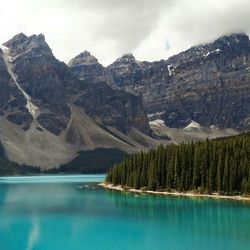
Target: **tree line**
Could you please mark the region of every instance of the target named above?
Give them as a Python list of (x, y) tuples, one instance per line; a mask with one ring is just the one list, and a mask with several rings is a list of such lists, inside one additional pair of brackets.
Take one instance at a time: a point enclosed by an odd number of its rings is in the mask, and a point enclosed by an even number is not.
[(126, 159), (120, 163), (113, 166), (107, 173), (106, 181), (115, 185), (120, 185), (131, 188), (158, 191), (192, 191), (202, 193), (216, 193), (228, 195), (239, 194), (250, 194), (250, 132), (235, 136), (224, 138), (187, 143), (183, 143), (178, 145), (172, 144), (165, 147), (161, 145), (156, 149), (145, 152), (136, 153)]
[(93, 173), (106, 173), (110, 167), (114, 164), (123, 160), (127, 155), (125, 152), (118, 149), (107, 148), (107, 149), (102, 148), (96, 149), (89, 151), (80, 151), (74, 159), (68, 163), (60, 165), (61, 166), (49, 169), (42, 169), (38, 167), (21, 164), (10, 160), (6, 157), (4, 148), (0, 140), (0, 176), (26, 175), (41, 174), (47, 174), (70, 173), (86, 173), (84, 174)]
[(56, 168), (52, 168), (44, 171), (44, 173), (54, 173), (52, 174), (61, 173), (79, 173), (83, 174), (94, 173), (106, 173), (110, 168), (112, 166), (116, 163), (120, 162), (125, 159), (127, 155), (126, 152), (120, 150), (115, 148), (97, 148), (97, 149), (86, 151), (82, 151), (78, 152), (75, 158), (71, 161), (67, 163), (63, 164)]

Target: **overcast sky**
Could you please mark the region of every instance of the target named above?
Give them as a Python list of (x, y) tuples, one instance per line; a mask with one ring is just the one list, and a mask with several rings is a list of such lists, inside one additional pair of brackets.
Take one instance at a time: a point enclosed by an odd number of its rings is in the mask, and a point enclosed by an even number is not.
[(102, 64), (107, 65), (125, 53), (133, 53), (138, 60), (146, 60), (151, 61), (166, 58), (191, 46), (210, 41), (224, 34), (235, 32), (245, 32), (250, 35), (250, 0), (7, 0), (0, 0), (0, 43), (4, 42), (16, 34), (22, 32), (28, 35), (43, 33), (57, 58), (67, 63), (73, 57), (86, 49), (98, 58)]

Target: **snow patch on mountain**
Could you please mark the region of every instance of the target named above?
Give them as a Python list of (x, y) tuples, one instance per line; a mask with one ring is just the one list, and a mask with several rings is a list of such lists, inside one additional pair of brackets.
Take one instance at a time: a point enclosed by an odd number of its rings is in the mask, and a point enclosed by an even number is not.
[(148, 119), (152, 119), (157, 117), (157, 118), (164, 114), (166, 112), (164, 111), (160, 112), (159, 112), (148, 114), (147, 115)]
[(164, 121), (160, 119), (155, 119), (157, 120), (149, 121), (150, 126), (151, 125), (162, 126), (166, 127), (165, 122)]
[(172, 69), (171, 71), (172, 67), (172, 64), (168, 65), (167, 66), (167, 67), (169, 75), (170, 77), (172, 74)]
[(204, 56), (206, 57), (210, 55), (211, 54), (215, 53), (219, 53), (223, 50), (219, 49), (215, 49), (217, 50), (214, 50), (210, 52), (209, 52)]
[(193, 130), (197, 131), (201, 131), (202, 129), (201, 125), (198, 123), (192, 120), (190, 124), (185, 127), (184, 130), (189, 131)]
[(32, 103), (31, 98), (22, 88), (19, 84), (17, 80), (14, 71), (13, 73), (11, 62), (12, 62), (12, 58), (9, 54), (9, 48), (5, 47), (6, 46), (2, 46), (0, 47), (3, 52), (3, 58), (9, 74), (17, 87), (23, 95), (27, 102), (26, 107), (34, 119), (36, 119), (39, 114), (39, 108)]

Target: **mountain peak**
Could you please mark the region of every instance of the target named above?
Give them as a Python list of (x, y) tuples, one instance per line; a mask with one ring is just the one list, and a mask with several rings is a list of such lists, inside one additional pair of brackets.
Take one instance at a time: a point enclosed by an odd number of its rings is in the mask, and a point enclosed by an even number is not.
[(236, 44), (245, 44), (249, 43), (249, 39), (248, 35), (247, 35), (244, 33), (234, 33), (230, 34), (224, 35), (220, 37), (216, 40), (215, 41), (214, 43), (216, 44), (217, 43), (222, 43), (228, 45), (228, 46)]
[(89, 51), (85, 51), (81, 53), (74, 58), (70, 60), (71, 61), (67, 64), (70, 66), (85, 64), (98, 64), (98, 62), (97, 58), (92, 55), (91, 54)]
[(43, 34), (27, 36), (25, 34), (21, 33), (16, 35), (13, 38), (3, 44), (5, 46), (9, 48), (11, 52), (12, 55), (17, 56), (20, 54), (21, 54), (30, 50), (31, 49), (37, 49), (35, 50), (40, 52), (38, 53), (52, 53), (52, 52), (45, 40), (45, 38)]
[(249, 38), (245, 33), (233, 33), (231, 34), (226, 34), (211, 42), (191, 47), (191, 48), (178, 54), (171, 57), (167, 60), (169, 65), (170, 64), (175, 65), (175, 66), (189, 62), (194, 61), (198, 59), (205, 59), (222, 54), (223, 53), (228, 53), (232, 55), (233, 53), (237, 53), (240, 51), (248, 51), (250, 47), (250, 43)]
[(12, 38), (3, 44), (4, 46), (9, 47), (18, 46), (16, 45), (21, 44), (26, 41), (28, 37), (24, 34), (22, 33), (20, 33), (16, 35)]
[(248, 35), (247, 34), (243, 32), (238, 32), (240, 33), (234, 33), (222, 35), (222, 36), (217, 39), (225, 38), (223, 39), (232, 38), (236, 40), (239, 39), (237, 40), (244, 39), (249, 39)]
[(117, 62), (118, 61), (127, 62), (132, 61), (136, 61), (136, 60), (133, 54), (131, 53), (126, 53), (128, 54), (124, 54), (122, 57), (118, 58)]
[(91, 53), (89, 51), (86, 50), (78, 55), (82, 56), (91, 56)]
[(123, 55), (122, 58), (124, 58), (135, 59), (134, 55), (131, 53), (127, 53)]
[(14, 40), (27, 39), (27, 36), (23, 33), (22, 32), (20, 33), (15, 35), (12, 39)]

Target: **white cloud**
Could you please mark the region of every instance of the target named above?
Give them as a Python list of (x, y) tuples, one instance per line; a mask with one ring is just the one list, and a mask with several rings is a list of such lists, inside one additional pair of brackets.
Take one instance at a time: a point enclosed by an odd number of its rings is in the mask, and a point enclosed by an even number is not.
[[(101, 63), (108, 64), (124, 53), (133, 52), (138, 59), (151, 61), (167, 57), (193, 45), (209, 41), (223, 34), (240, 31), (250, 34), (250, 15), (249, 0), (150, 0), (42, 0), (38, 1), (32, 0), (14, 0), (6, 1), (0, 0), (0, 21), (1, 25), (0, 36), (0, 42), (4, 42), (17, 33), (23, 32), (29, 35), (36, 33), (43, 33), (54, 53), (60, 60), (67, 61), (84, 50), (88, 50), (98, 58)], [(165, 48), (167, 43), (171, 49)]]

